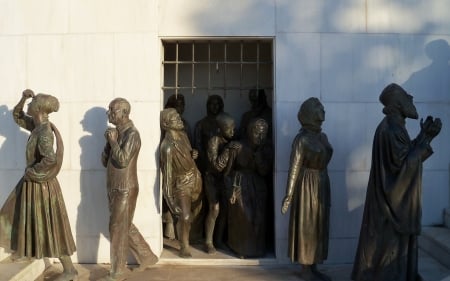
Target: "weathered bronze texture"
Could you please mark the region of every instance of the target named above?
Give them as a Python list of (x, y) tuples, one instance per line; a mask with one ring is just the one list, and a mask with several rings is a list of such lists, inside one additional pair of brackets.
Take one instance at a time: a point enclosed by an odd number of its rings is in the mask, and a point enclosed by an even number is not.
[[(183, 114), (185, 110), (185, 99), (184, 95), (180, 94), (174, 94), (169, 96), (164, 107), (165, 108), (174, 108), (178, 113), (183, 121), (184, 129), (191, 143), (192, 143), (192, 133), (191, 128), (189, 124), (185, 118), (183, 118)], [(174, 220), (165, 200), (163, 200), (162, 205), (162, 218), (164, 229), (164, 236), (170, 239), (176, 239), (176, 234), (174, 224)], [(164, 137), (162, 131), (161, 137)]]
[(418, 114), (413, 103), (413, 97), (397, 84), (390, 84), (381, 92), (380, 101), (384, 106), (383, 113), (386, 115), (377, 128), (374, 136), (372, 152), (372, 163), (368, 185), (361, 229), (352, 275), (352, 279), (357, 281), (370, 280), (390, 280), (394, 281), (423, 280), (418, 273), (418, 250), (417, 237), (421, 231), (421, 192), (422, 164), (433, 152), (430, 144), (431, 140), (439, 134), (442, 125), (440, 119), (428, 116), (425, 122), (421, 121), (421, 130), (416, 139), (411, 140), (405, 126), (405, 118), (418, 119)]
[(298, 113), (298, 118), (302, 126), (292, 145), (286, 192), (286, 196), (283, 201), (282, 210), (283, 215), (287, 212), (288, 208), (292, 203), (290, 216), (289, 231), (289, 250), (288, 255), (292, 262), (299, 262), (302, 266), (302, 277), (306, 280), (313, 280), (317, 278), (324, 280), (331, 280), (317, 270), (316, 265), (327, 259), (328, 251), (329, 229), (330, 199), (330, 183), (327, 170), (327, 166), (332, 156), (333, 150), (327, 138), (326, 134), (322, 132), (321, 127), (322, 123), (325, 119), (324, 107), (317, 98), (309, 98), (302, 104)]
[(264, 256), (266, 252), (266, 236), (267, 204), (268, 186), (264, 177), (272, 171), (273, 156), (271, 147), (267, 147), (268, 123), (263, 119), (260, 118), (251, 120), (246, 131), (246, 137), (241, 140), (241, 145), (236, 147), (231, 155), (230, 164), (230, 172), (226, 171), (225, 182), (226, 188), (228, 192), (228, 245), (239, 257), (243, 258)]
[(107, 187), (110, 216), (109, 227), (111, 244), (110, 249), (110, 257), (111, 267), (108, 279), (120, 278), (126, 270), (128, 251), (130, 250), (140, 265), (139, 269), (144, 269), (150, 265), (155, 264), (158, 260), (141, 234), (132, 222), (136, 205), (139, 188), (137, 172), (137, 161), (141, 145), (140, 135), (129, 116), (131, 108), (129, 103), (126, 99), (120, 98), (116, 98), (110, 102), (107, 114), (109, 122), (115, 126), (115, 128), (109, 128), (105, 131), (106, 145), (101, 157), (102, 162), (107, 170)]
[[(210, 138), (207, 147), (207, 156), (208, 160), (206, 170), (203, 175), (204, 183), (204, 189), (208, 203), (209, 208), (205, 223), (205, 243), (206, 251), (211, 254), (216, 252), (214, 245), (216, 245), (220, 248), (224, 249), (224, 236), (227, 223), (227, 201), (225, 191), (224, 179), (223, 174), (229, 172), (229, 160), (233, 152), (240, 147), (239, 143), (231, 140), (234, 135), (235, 125), (234, 120), (228, 113), (220, 112), (216, 119), (219, 129), (217, 135)], [(215, 235), (215, 241), (213, 244), (213, 235)]]
[(202, 207), (201, 198), (201, 194), (202, 184), (200, 172), (197, 168), (194, 160), (198, 157), (198, 152), (192, 148), (188, 138), (184, 130), (183, 123), (180, 116), (174, 108), (161, 110), (160, 118), (161, 128), (164, 132), (164, 138), (160, 145), (160, 166), (162, 173), (162, 185), (163, 195), (171, 212), (177, 219), (177, 230), (180, 243), (180, 251), (179, 255), (184, 258), (191, 257), (189, 238), (192, 218), (198, 214)]
[[(13, 252), (13, 259), (54, 257), (59, 258), (65, 271), (56, 279), (60, 281), (76, 279), (78, 273), (73, 265), (70, 257), (76, 249), (72, 234), (60, 185), (56, 177), (60, 170), (63, 159), (64, 148), (61, 136), (57, 128), (49, 120), (49, 114), (59, 110), (59, 101), (54, 96), (43, 94), (36, 94), (28, 89), (22, 92), (22, 97), (13, 110), (14, 121), (21, 127), (31, 132), (26, 145), (26, 166), (25, 173), (7, 199), (0, 211), (0, 246)], [(28, 106), (27, 114), (22, 110), (26, 100), (32, 98)], [(53, 146), (55, 139), (57, 147), (55, 152)]]

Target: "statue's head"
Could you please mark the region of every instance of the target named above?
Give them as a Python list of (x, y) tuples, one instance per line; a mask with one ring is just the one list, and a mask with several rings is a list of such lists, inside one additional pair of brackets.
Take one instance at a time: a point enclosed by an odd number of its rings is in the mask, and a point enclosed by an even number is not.
[(222, 97), (218, 95), (212, 95), (208, 97), (206, 106), (207, 108), (207, 114), (210, 115), (216, 116), (217, 115), (224, 110), (224, 103)]
[(258, 89), (260, 90), (255, 89), (251, 89), (249, 92), (249, 100), (252, 106), (252, 108), (259, 108), (267, 105), (266, 95), (264, 89)]
[(413, 97), (406, 92), (402, 87), (394, 83), (392, 83), (385, 87), (380, 95), (379, 100), (384, 106), (383, 113), (387, 115), (394, 114), (400, 114), (403, 118), (407, 118), (418, 119), (418, 114), (416, 108), (413, 103)]
[(35, 95), (32, 100), (28, 105), (27, 114), (34, 116), (37, 114), (42, 114), (46, 116), (47, 115), (53, 112), (57, 112), (59, 109), (60, 104), (57, 98), (51, 95), (45, 94), (40, 93), (40, 94)]
[(176, 109), (172, 108), (168, 108), (163, 110), (160, 112), (160, 125), (161, 129), (165, 131), (168, 130), (183, 130), (184, 128), (183, 122), (180, 116), (176, 110)]
[(115, 125), (119, 125), (124, 123), (128, 121), (131, 108), (130, 104), (126, 99), (122, 98), (116, 98), (110, 102), (107, 112), (106, 111), (108, 118), (109, 122)]
[(235, 125), (234, 119), (228, 113), (222, 112), (217, 115), (216, 119), (220, 132), (220, 133), (223, 137), (227, 139), (231, 139), (234, 135)]
[(325, 119), (325, 111), (323, 106), (318, 98), (312, 97), (304, 101), (300, 107), (297, 117), (300, 122), (302, 126), (307, 127), (320, 128), (322, 124)]
[(261, 118), (251, 119), (247, 128), (247, 137), (250, 143), (254, 145), (259, 145), (263, 144), (266, 140), (268, 132), (268, 123), (263, 119)]
[(175, 95), (174, 93), (173, 95), (169, 96), (164, 108), (175, 108), (180, 115), (181, 115), (184, 113), (185, 107), (185, 100), (184, 95), (180, 94)]

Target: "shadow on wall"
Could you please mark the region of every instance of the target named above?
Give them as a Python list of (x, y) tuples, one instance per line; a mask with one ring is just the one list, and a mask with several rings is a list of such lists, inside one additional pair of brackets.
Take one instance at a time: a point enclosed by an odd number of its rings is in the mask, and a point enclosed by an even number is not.
[[(425, 119), (427, 115), (441, 118), (443, 125), (440, 135), (430, 143), (435, 153), (425, 162), (424, 171), (422, 200), (423, 202), (423, 212), (422, 225), (442, 224), (442, 210), (448, 207), (450, 197), (443, 194), (450, 194), (445, 180), (430, 173), (427, 174), (427, 169), (434, 170), (446, 170), (446, 165), (450, 156), (450, 151), (448, 148), (448, 141), (450, 138), (450, 132), (448, 128), (450, 121), (450, 47), (448, 41), (444, 39), (436, 39), (425, 44), (424, 50), (426, 55), (431, 61), (429, 65), (413, 73), (402, 85), (413, 97), (417, 105), (420, 118)], [(418, 122), (411, 122), (413, 126), (410, 131), (411, 138), (415, 138), (420, 128)]]
[[(102, 222), (108, 222), (109, 215), (107, 199), (106, 184), (106, 174), (105, 169), (101, 163), (101, 154), (104, 148), (105, 142), (104, 133), (107, 127), (106, 109), (99, 107), (93, 107), (86, 112), (83, 119), (80, 123), (83, 129), (86, 134), (78, 141), (81, 149), (80, 162), (80, 191), (81, 197), (77, 212), (76, 231), (77, 249), (78, 261), (84, 263), (97, 262), (99, 247), (99, 243), (101, 236), (109, 237), (108, 225)], [(77, 243), (82, 240), (84, 243)]]
[(404, 88), (413, 95), (415, 101), (418, 102), (428, 101), (435, 102), (448, 102), (450, 94), (450, 47), (447, 41), (443, 39), (437, 39), (426, 44), (425, 49), (426, 56), (432, 61), (429, 65), (422, 69), (413, 73), (403, 85)]
[[(14, 121), (12, 115), (12, 110), (9, 110), (6, 105), (0, 105), (0, 140), (3, 140), (0, 147), (0, 169), (6, 170), (6, 172), (14, 170), (23, 171), (26, 165), (25, 160), (25, 150), (28, 134), (19, 127)], [(0, 207), (6, 199), (10, 192), (12, 191), (19, 180), (22, 173), (18, 171), (18, 177), (10, 176), (2, 177), (0, 188)]]

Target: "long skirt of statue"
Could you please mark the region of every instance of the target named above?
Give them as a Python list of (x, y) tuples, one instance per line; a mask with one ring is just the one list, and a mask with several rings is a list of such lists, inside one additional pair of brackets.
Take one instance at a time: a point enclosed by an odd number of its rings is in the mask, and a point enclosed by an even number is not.
[(266, 213), (267, 187), (264, 178), (252, 171), (235, 171), (225, 178), (225, 182), (228, 193), (228, 245), (240, 258), (253, 257), (260, 257), (265, 255), (266, 249)]
[(0, 211), (0, 246), (8, 250), (12, 251), (15, 258), (36, 258), (51, 257), (58, 258), (65, 255), (69, 256), (73, 254), (76, 248), (72, 235), (65, 205), (60, 186), (57, 179), (53, 178), (47, 181), (41, 182), (27, 181), (22, 178), (11, 193)]

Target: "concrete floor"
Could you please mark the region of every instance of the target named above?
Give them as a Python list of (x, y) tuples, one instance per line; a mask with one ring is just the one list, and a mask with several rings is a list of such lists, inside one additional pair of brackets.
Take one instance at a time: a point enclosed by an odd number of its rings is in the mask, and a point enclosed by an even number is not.
[[(220, 258), (211, 265), (187, 265), (173, 264), (170, 258), (163, 257), (157, 265), (153, 266), (142, 272), (136, 272), (132, 269), (127, 273), (125, 281), (210, 281), (234, 281), (238, 280), (249, 281), (298, 281), (302, 279), (299, 277), (300, 267), (297, 265), (280, 265), (267, 263), (258, 265), (235, 265), (231, 264), (223, 265), (218, 265)], [(426, 281), (441, 281), (450, 276), (450, 269), (441, 264), (422, 251), (421, 250), (419, 265), (420, 272)], [(108, 274), (109, 265), (104, 264), (77, 264), (76, 267), (79, 272), (79, 281), (94, 281)], [(320, 270), (329, 276), (335, 281), (349, 281), (352, 265), (348, 264), (342, 265), (327, 265), (319, 266)], [(62, 270), (61, 264), (54, 264), (47, 269), (36, 281), (53, 281)]]

